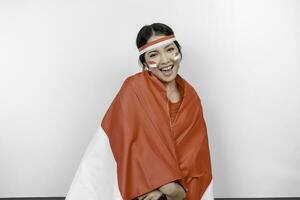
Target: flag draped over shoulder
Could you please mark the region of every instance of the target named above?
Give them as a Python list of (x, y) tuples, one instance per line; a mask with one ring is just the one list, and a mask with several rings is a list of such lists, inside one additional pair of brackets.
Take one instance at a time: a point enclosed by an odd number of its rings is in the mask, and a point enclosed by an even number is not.
[(144, 70), (129, 77), (123, 83), (121, 87), (104, 116), (101, 122), (101, 126), (108, 138), (109, 142), (116, 165), (118, 187), (124, 200), (131, 200), (143, 194), (151, 191), (170, 182), (177, 180), (183, 186), (187, 193), (186, 200), (197, 200), (204, 199), (204, 196), (208, 194), (212, 195), (212, 177), (210, 156), (206, 126), (202, 111), (201, 101), (193, 87), (177, 73), (176, 82), (183, 91), (182, 101), (173, 123), (170, 121), (168, 99), (166, 93), (166, 89), (163, 83), (154, 75), (149, 71)]

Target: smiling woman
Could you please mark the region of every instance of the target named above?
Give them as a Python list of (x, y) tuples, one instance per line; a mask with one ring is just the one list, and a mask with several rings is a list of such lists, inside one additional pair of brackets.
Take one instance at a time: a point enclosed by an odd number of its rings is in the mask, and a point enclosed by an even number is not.
[[(88, 152), (84, 157), (71, 188), (65, 200), (80, 200), (84, 199), (95, 200), (101, 199), (118, 200), (164, 200), (213, 200), (211, 166), (207, 132), (200, 98), (195, 90), (178, 72), (182, 58), (181, 49), (171, 28), (164, 24), (156, 23), (145, 26), (139, 31), (136, 42), (140, 54), (139, 62), (143, 68), (142, 72), (138, 72), (126, 78), (117, 94), (102, 119), (98, 134), (103, 139), (95, 138), (95, 144), (107, 141), (102, 147)], [(110, 195), (110, 182), (114, 183), (114, 195)], [(109, 166), (114, 160), (114, 167)]]
[[(147, 199), (157, 200), (164, 198), (175, 200), (190, 200), (213, 199), (212, 190), (212, 177), (207, 132), (200, 99), (193, 87), (177, 73), (182, 59), (181, 47), (175, 37), (173, 30), (167, 25), (160, 23), (143, 26), (137, 35), (136, 44), (140, 54), (139, 62), (144, 70), (127, 78), (121, 88), (112, 105), (103, 118), (102, 126), (110, 141), (118, 166), (118, 182), (123, 199)], [(134, 142), (131, 147), (129, 140)]]

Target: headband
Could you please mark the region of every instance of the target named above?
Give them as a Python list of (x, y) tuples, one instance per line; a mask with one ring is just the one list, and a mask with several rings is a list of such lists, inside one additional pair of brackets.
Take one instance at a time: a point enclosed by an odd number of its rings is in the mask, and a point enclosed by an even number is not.
[(170, 35), (169, 35), (158, 39), (150, 42), (146, 44), (139, 48), (140, 55), (141, 54), (142, 54), (150, 50), (152, 50), (158, 47), (159, 46), (161, 46), (167, 44), (176, 40), (174, 34)]

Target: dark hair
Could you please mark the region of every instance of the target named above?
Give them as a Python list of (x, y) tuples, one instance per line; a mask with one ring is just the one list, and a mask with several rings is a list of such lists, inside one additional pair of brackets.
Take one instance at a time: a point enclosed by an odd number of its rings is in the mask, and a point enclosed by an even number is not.
[[(160, 23), (154, 23), (152, 24), (143, 26), (138, 33), (136, 40), (136, 44), (137, 48), (139, 48), (146, 44), (148, 42), (149, 38), (153, 36), (153, 35), (157, 36), (162, 35), (168, 36), (174, 34), (173, 30), (168, 26), (166, 24)], [(181, 47), (177, 40), (174, 41), (174, 42), (177, 47), (182, 59)], [(145, 53), (144, 53), (139, 56), (139, 59), (142, 64), (145, 63)]]

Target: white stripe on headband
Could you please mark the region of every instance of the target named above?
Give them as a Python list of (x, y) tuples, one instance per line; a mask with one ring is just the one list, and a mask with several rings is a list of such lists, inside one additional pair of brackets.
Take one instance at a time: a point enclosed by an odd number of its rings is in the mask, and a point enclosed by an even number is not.
[[(151, 45), (145, 48), (142, 47), (138, 49), (142, 49), (140, 50), (140, 54), (142, 54), (146, 52), (154, 49), (160, 46), (165, 45), (172, 42), (176, 40), (174, 36), (175, 35), (170, 35), (172, 36), (166, 36), (167, 38), (169, 37), (169, 39), (166, 39), (162, 41), (158, 42), (153, 41), (154, 44)], [(159, 40), (163, 39), (161, 38), (159, 39), (157, 40)], [(149, 45), (147, 44), (143, 46)]]

